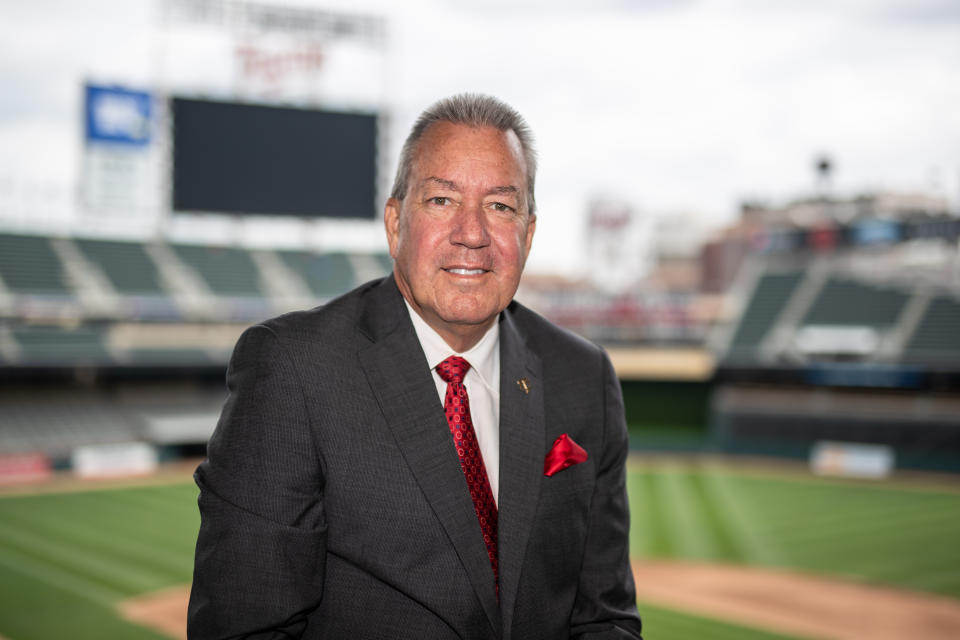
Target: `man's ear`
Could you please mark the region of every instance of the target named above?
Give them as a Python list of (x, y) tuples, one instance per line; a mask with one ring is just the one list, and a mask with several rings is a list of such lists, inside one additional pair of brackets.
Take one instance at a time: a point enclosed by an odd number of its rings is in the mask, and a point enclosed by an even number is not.
[(528, 256), (531, 248), (536, 226), (536, 221), (537, 219), (536, 214), (531, 214), (527, 225), (525, 241), (525, 256)]
[(397, 249), (399, 242), (399, 235), (400, 215), (401, 201), (391, 197), (387, 200), (384, 210), (384, 223), (390, 254), (395, 260), (397, 256)]

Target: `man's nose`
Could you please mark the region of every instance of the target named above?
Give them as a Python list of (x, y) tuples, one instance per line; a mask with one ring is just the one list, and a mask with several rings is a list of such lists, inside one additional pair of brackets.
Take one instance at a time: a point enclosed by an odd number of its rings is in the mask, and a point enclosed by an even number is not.
[(451, 242), (470, 248), (479, 248), (489, 244), (489, 236), (486, 216), (481, 203), (464, 206), (458, 213), (455, 225), (451, 235)]

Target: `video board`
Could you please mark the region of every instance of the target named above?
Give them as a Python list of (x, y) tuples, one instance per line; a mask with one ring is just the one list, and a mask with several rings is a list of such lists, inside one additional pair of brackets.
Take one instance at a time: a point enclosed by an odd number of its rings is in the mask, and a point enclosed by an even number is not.
[(377, 117), (371, 113), (352, 113), (174, 97), (170, 100), (172, 153), (172, 207), (174, 212), (205, 212), (309, 217), (372, 218), (376, 215), (377, 153)]

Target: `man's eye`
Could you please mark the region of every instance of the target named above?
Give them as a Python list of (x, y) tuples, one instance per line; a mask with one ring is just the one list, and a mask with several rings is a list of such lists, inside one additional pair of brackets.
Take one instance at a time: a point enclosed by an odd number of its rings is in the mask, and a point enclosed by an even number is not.
[(510, 206), (500, 202), (495, 202), (491, 205), (495, 211), (502, 212), (515, 212), (514, 208)]
[(443, 206), (450, 204), (450, 199), (446, 197), (439, 196), (433, 197), (428, 199), (428, 203), (436, 205)]

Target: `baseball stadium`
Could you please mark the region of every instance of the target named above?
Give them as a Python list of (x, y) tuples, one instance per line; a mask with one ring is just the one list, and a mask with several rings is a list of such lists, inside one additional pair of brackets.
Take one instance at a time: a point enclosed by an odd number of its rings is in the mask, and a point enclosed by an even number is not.
[[(200, 518), (194, 476), (227, 395), (224, 372), (243, 328), (283, 312), (319, 306), (393, 269), (379, 218), (399, 145), (412, 117), (381, 98), (393, 24), (374, 14), (239, 0), (160, 1), (162, 84), (144, 88), (91, 77), (82, 81), (76, 106), (82, 141), (69, 224), (0, 183), (0, 640), (157, 640), (186, 638), (187, 608)], [(651, 224), (629, 203), (601, 198), (585, 204), (584, 250), (592, 267), (581, 273), (525, 273), (516, 298), (553, 322), (605, 347), (620, 378), (630, 442), (626, 481), (630, 507), (630, 552), (644, 634), (649, 640), (952, 640), (960, 637), (960, 215), (956, 200), (938, 194), (875, 189), (851, 195), (830, 191), (831, 161), (822, 157), (814, 168), (819, 188), (780, 202), (744, 203), (733, 220), (702, 234), (691, 233), (683, 220)], [(216, 40), (235, 71), (230, 88), (199, 85), (183, 70), (176, 43), (199, 35)], [(365, 83), (342, 90), (336, 80), (358, 65), (371, 71)], [(637, 263), (637, 277), (613, 284), (594, 277), (612, 265), (621, 273)]]

